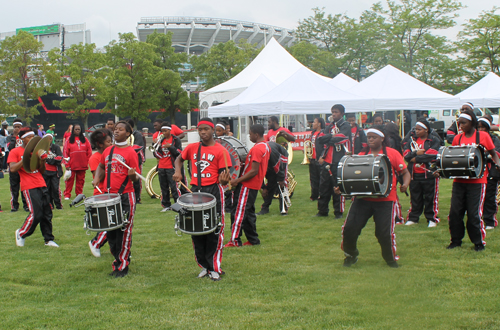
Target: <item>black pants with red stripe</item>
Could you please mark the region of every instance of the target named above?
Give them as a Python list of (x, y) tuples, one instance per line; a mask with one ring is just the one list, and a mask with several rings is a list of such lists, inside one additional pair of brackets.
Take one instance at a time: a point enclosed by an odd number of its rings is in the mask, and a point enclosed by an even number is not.
[[(262, 204), (261, 209), (268, 210), (276, 194), (279, 196), (279, 207), (280, 213), (283, 208), (283, 198), (279, 188), (279, 184), (277, 180), (277, 177), (275, 173), (271, 171), (271, 172), (266, 173), (267, 185), (262, 189), (266, 189), (268, 192), (267, 196), (262, 199), (264, 199), (264, 203)], [(288, 211), (288, 209), (285, 204), (285, 210)]]
[[(138, 180), (134, 182), (133, 181), (133, 185), (136, 198), (136, 201), (139, 202), (141, 201), (142, 185), (142, 180)], [(137, 172), (141, 174), (142, 174), (143, 165), (139, 159), (139, 169)]]
[(47, 186), (48, 191), (50, 198), (50, 203), (53, 207), (62, 208), (61, 198), (60, 183), (60, 179), (57, 174), (57, 171), (45, 171), (43, 175), (43, 177)]
[(175, 174), (175, 169), (158, 168), (158, 175), (161, 191), (162, 196), (161, 197), (161, 205), (164, 207), (171, 207), (170, 195), (170, 191), (172, 192), (172, 196), (174, 200), (174, 204), (177, 200), (180, 192), (177, 187), (177, 183), (173, 180), (172, 176)]
[(221, 215), (222, 226), (218, 234), (214, 232), (207, 234), (208, 235), (191, 236), (195, 253), (196, 260), (199, 266), (206, 269), (220, 273), (221, 271), (221, 265), (223, 245), (224, 235), (224, 197), (222, 187), (218, 184), (212, 184), (214, 185), (200, 187), (200, 189), (196, 186), (192, 186), (191, 190), (194, 192), (198, 191), (208, 193), (212, 195), (216, 198), (216, 212)]
[(29, 214), (19, 232), (19, 235), (23, 238), (29, 237), (35, 230), (38, 224), (40, 224), (40, 229), (46, 243), (55, 239), (52, 233), (52, 211), (50, 204), (48, 191), (46, 187), (41, 187), (22, 191), (27, 203), (30, 214)]
[[(343, 212), (341, 202), (341, 196), (334, 193), (333, 190), (336, 185), (337, 187), (337, 169), (338, 163), (330, 164), (324, 162), (321, 166), (320, 178), (319, 191), (318, 210), (320, 214), (327, 215), (329, 212), (329, 204), (331, 199), (333, 199), (333, 203), (334, 211), (335, 216), (342, 216)], [(326, 165), (330, 165), (330, 171), (326, 170)]]
[(107, 232), (107, 237), (111, 252), (115, 259), (112, 264), (113, 270), (123, 271), (130, 263), (130, 253), (132, 242), (132, 233), (136, 203), (136, 199), (134, 191), (129, 193), (125, 193), (121, 195), (122, 210), (127, 214), (128, 223), (125, 225), (124, 229), (121, 228)]
[[(463, 183), (453, 182), (450, 210), (448, 218), (449, 222), (449, 228), (451, 236), (451, 242), (460, 246), (465, 235), (466, 228), (469, 236), (472, 243), (485, 245), (485, 235), (484, 224), (481, 218), (485, 192), (485, 184), (475, 183)], [(467, 211), (467, 223), (464, 225), (463, 217)]]
[[(20, 177), (19, 173), (15, 172), (10, 172), (9, 170), (9, 179), (11, 195), (11, 209), (16, 210), (20, 209), (19, 208), (19, 201), (18, 203), (20, 188)], [(24, 194), (21, 194), (22, 201), (23, 205), (23, 208), (28, 208), (25, 198)]]
[(409, 186), (411, 198), (411, 206), (406, 221), (420, 222), (418, 221), (423, 211), (428, 222), (432, 221), (437, 223), (440, 221), (438, 217), (438, 196), (439, 188), (438, 190), (439, 179), (428, 174), (426, 179), (426, 173), (414, 173), (413, 178)]
[(497, 227), (498, 223), (496, 215), (498, 210), (497, 197), (497, 192), (499, 180), (496, 178), (489, 177), (487, 182), (484, 202), (483, 209), (483, 219), (485, 226)]
[(396, 253), (396, 239), (394, 231), (394, 224), (395, 202), (391, 201), (369, 201), (359, 198), (354, 198), (349, 210), (348, 214), (342, 229), (342, 249), (347, 256), (357, 257), (359, 254), (357, 247), (357, 242), (358, 238), (370, 217), (373, 217), (375, 224), (375, 234), (381, 247), (383, 259), (388, 263), (399, 259)]
[(319, 199), (319, 193), (320, 179), (321, 167), (317, 161), (313, 159), (310, 159), (309, 170), (310, 180), (311, 192), (310, 199), (315, 200)]
[(240, 246), (242, 245), (241, 238), (241, 231), (243, 230), (248, 241), (253, 245), (258, 245), (260, 242), (256, 228), (255, 201), (259, 190), (250, 189), (245, 187), (243, 187), (240, 183), (234, 193), (234, 198), (235, 202), (231, 212), (231, 241)]

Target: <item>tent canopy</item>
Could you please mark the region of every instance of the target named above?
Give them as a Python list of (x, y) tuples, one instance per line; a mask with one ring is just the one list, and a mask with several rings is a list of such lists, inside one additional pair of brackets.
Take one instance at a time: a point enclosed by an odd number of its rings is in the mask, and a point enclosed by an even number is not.
[(328, 82), (330, 84), (342, 90), (347, 90), (358, 84), (358, 81), (355, 80), (347, 75), (343, 73), (340, 73)]
[(500, 107), (500, 77), (494, 73), (490, 72), (484, 77), (473, 85), (468, 88), (460, 93), (459, 92), (456, 96), (460, 98), (462, 102), (472, 102), (475, 107), (481, 108), (486, 107), (493, 108)]
[(457, 109), (461, 103), (459, 98), (438, 90), (426, 84), (390, 65), (388, 65), (375, 73), (358, 84), (349, 89), (348, 92), (361, 96), (372, 98), (374, 103), (374, 110), (432, 110)]

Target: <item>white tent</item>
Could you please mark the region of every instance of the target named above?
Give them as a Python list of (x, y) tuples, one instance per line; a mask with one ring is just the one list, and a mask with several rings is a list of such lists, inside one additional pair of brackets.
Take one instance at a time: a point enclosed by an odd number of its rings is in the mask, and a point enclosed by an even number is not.
[(500, 107), (500, 77), (494, 73), (490, 72), (484, 77), (473, 85), (468, 88), (460, 93), (459, 92), (456, 96), (460, 98), (462, 102), (472, 102), (476, 108), (481, 108), (488, 107), (493, 108)]
[(349, 89), (348, 92), (373, 99), (374, 105), (374, 110), (432, 110), (455, 109), (459, 108), (460, 102), (459, 98), (436, 89), (401, 71), (390, 65), (386, 66), (358, 84)]
[[(244, 104), (240, 104), (238, 116), (249, 116), (278, 114), (297, 115), (326, 113), (330, 113), (332, 106), (336, 103), (342, 103), (349, 112), (362, 111), (367, 111), (372, 109), (372, 104), (371, 100), (357, 96), (333, 86), (313, 72), (305, 68), (301, 68), (297, 72), (263, 96)], [(217, 107), (208, 113), (211, 114), (216, 112)]]
[(347, 90), (358, 84), (359, 82), (347, 75), (343, 73), (339, 73), (339, 74), (329, 81), (330, 84), (338, 88), (343, 90)]
[[(234, 77), (223, 83), (200, 93), (200, 105), (201, 109), (205, 109), (211, 106), (214, 101), (223, 103), (234, 98), (251, 85), (260, 75), (265, 74), (270, 81), (276, 85), (280, 84), (299, 69), (306, 68), (291, 55), (290, 55), (273, 37), (259, 54), (246, 68)], [(327, 81), (331, 78), (324, 77), (307, 69), (312, 73)]]

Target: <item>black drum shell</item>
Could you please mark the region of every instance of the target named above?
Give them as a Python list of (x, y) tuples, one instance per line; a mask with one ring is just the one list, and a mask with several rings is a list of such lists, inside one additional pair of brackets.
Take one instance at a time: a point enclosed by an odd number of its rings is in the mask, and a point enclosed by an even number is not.
[(484, 174), (486, 166), (486, 161), (484, 148), (481, 146), (443, 146), (438, 151), (436, 162), (441, 177), (446, 178), (454, 178), (477, 179), (482, 178)]
[(109, 231), (121, 228), (125, 225), (120, 194), (104, 194), (89, 197), (85, 199), (84, 203), (85, 205), (85, 213), (86, 229), (90, 231), (95, 231), (99, 232), (104, 231)]
[(217, 229), (218, 223), (216, 208), (216, 199), (212, 194), (195, 192), (191, 194), (185, 194), (179, 197), (176, 203), (182, 206), (184, 212), (180, 212), (177, 217), (178, 221), (178, 229), (182, 232), (187, 234), (196, 236), (201, 235), (205, 235), (211, 233)]

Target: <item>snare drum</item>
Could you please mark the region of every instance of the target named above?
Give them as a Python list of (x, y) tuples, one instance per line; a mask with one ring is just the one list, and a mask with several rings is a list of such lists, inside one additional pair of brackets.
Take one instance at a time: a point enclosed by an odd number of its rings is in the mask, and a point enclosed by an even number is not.
[(229, 152), (230, 158), (228, 161), (228, 166), (230, 166), (230, 173), (231, 179), (236, 179), (239, 177), (240, 171), (243, 167), (248, 153), (248, 149), (243, 145), (241, 141), (231, 136), (222, 136), (215, 139), (215, 141), (223, 146)]
[(338, 164), (337, 173), (337, 183), (343, 195), (350, 195), (373, 196), (387, 197), (390, 193), (392, 185), (392, 172), (389, 159), (384, 155), (379, 155), (375, 157), (371, 155), (357, 155), (351, 156), (347, 155), (342, 157)]
[(445, 178), (456, 178), (477, 179), (481, 178), (484, 174), (486, 164), (484, 148), (473, 146), (450, 146), (446, 147), (440, 147), (436, 160), (440, 175)]
[(121, 228), (127, 224), (128, 222), (124, 216), (123, 213), (121, 201), (121, 196), (118, 194), (103, 194), (86, 198), (84, 202), (85, 208), (85, 216), (86, 228), (91, 231), (109, 231)]
[(176, 217), (176, 222), (175, 229), (190, 235), (205, 235), (213, 232), (222, 224), (217, 220), (216, 203), (216, 198), (208, 193), (197, 192), (181, 195), (177, 200), (177, 204), (182, 207), (177, 216)]

